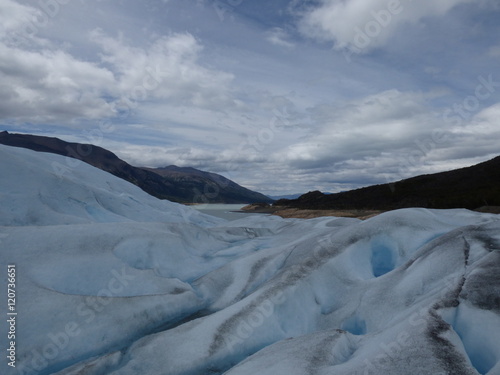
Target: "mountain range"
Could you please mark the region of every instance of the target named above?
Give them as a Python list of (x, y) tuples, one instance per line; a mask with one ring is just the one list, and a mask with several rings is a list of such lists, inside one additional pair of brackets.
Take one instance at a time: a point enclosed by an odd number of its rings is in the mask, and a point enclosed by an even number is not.
[(273, 206), (282, 206), (306, 209), (350, 209), (373, 210), (388, 210), (413, 207), (434, 208), (440, 209), (459, 208), (475, 209), (485, 206), (500, 206), (500, 156), (491, 160), (469, 167), (433, 174), (422, 175), (392, 183), (371, 186), (349, 191), (332, 194), (325, 194), (318, 191), (312, 191), (305, 194), (296, 199), (282, 199), (275, 202)]
[[(274, 207), (290, 207), (304, 209), (333, 209), (388, 210), (412, 207), (437, 208), (441, 209), (456, 208), (476, 209), (485, 206), (500, 206), (500, 157), (469, 167), (438, 173), (418, 176), (391, 183), (376, 185), (338, 193), (323, 193), (319, 191), (312, 191), (302, 195), (287, 196), (274, 202)], [(80, 160), (132, 183), (157, 198), (183, 203), (271, 203), (275, 197), (269, 197), (243, 187), (219, 174), (203, 171), (189, 167), (180, 167), (172, 165), (161, 168), (135, 167), (122, 160), (110, 151), (95, 145), (67, 142), (57, 138), (23, 134), (15, 134), (4, 131), (0, 133), (0, 144), (30, 149), (35, 151), (52, 153)], [(62, 174), (67, 166), (62, 165)]]
[[(101, 147), (89, 144), (67, 142), (58, 138), (32, 135), (10, 133), (4, 130), (0, 135), (0, 144), (30, 149), (35, 151), (52, 153), (80, 160), (134, 184), (155, 197), (181, 203), (239, 203), (272, 202), (272, 199), (260, 193), (248, 189), (220, 175), (191, 168), (172, 166), (161, 168), (155, 168), (135, 167), (120, 159), (113, 153)], [(59, 173), (63, 173), (68, 164), (73, 166), (74, 162), (59, 166)]]

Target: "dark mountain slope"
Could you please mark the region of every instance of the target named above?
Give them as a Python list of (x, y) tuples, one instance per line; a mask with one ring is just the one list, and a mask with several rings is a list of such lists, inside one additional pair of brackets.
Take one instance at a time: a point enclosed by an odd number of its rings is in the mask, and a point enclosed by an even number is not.
[(172, 176), (167, 173), (159, 173), (158, 170), (152, 169), (135, 167), (118, 158), (115, 154), (103, 148), (92, 145), (67, 142), (57, 138), (20, 134), (13, 134), (5, 131), (0, 133), (0, 144), (17, 147), (27, 148), (35, 151), (53, 153), (80, 160), (130, 182), (138, 186), (148, 193), (156, 197), (182, 203), (251, 203), (261, 201), (272, 201), (268, 197), (244, 188), (221, 176), (197, 170), (193, 168), (183, 168), (183, 177)]
[(491, 160), (472, 166), (451, 171), (419, 176), (393, 183), (377, 185), (340, 193), (326, 195), (318, 191), (310, 192), (294, 200), (279, 200), (274, 205), (311, 209), (356, 209), (387, 210), (411, 207), (440, 208), (462, 208), (475, 209), (482, 206), (500, 206), (500, 156)]
[(202, 171), (191, 167), (180, 167), (172, 165), (164, 168), (142, 168), (155, 173), (175, 183), (176, 186), (182, 186), (185, 191), (190, 192), (196, 192), (201, 199), (208, 199), (215, 198), (219, 193), (223, 195), (225, 203), (258, 202), (272, 202), (272, 199), (260, 193), (247, 189), (224, 177), (214, 173)]

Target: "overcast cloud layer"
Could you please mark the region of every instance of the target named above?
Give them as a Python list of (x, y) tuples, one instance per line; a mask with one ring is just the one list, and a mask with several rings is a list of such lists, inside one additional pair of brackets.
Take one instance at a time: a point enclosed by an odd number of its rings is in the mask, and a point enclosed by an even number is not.
[(94, 143), (109, 149), (136, 166), (190, 166), (222, 174), (250, 188), (272, 195), (301, 193), (316, 189), (333, 192), (475, 164), (498, 155), (500, 135), (500, 6), (493, 0), (323, 0), (319, 1), (281, 0), (148, 0), (139, 2), (102, 0), (44, 0), (38, 1), (0, 0), (0, 130), (61, 137), (65, 140)]

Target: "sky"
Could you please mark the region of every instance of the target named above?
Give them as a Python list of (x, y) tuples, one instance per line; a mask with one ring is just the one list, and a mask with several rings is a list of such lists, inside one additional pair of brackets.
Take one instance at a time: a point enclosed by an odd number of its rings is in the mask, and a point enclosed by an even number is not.
[(73, 0), (0, 0), (0, 130), (58, 137), (68, 141), (91, 143), (108, 149), (135, 166), (160, 167), (170, 165), (187, 166), (218, 173), (246, 187), (272, 196), (313, 191), (337, 192), (472, 165), (500, 155), (500, 3), (496, 0)]

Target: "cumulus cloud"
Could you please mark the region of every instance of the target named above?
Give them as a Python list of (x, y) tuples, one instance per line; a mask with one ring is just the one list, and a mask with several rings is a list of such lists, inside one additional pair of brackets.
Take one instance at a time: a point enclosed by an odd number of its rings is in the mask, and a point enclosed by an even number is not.
[(112, 109), (103, 97), (109, 92), (107, 88), (112, 88), (115, 82), (112, 73), (92, 63), (81, 61), (62, 51), (43, 50), (39, 51), (29, 51), (7, 46), (0, 43), (0, 95), (3, 99), (0, 105), (3, 120), (14, 118), (18, 121), (41, 122), (59, 122), (79, 118), (95, 119), (112, 115)]
[(13, 123), (65, 123), (79, 118), (92, 119), (105, 118), (113, 115), (113, 110), (105, 98), (112, 94), (115, 80), (111, 72), (95, 63), (78, 59), (62, 49), (54, 47), (52, 42), (38, 35), (42, 27), (48, 25), (51, 18), (38, 7), (20, 4), (10, 0), (6, 0), (1, 3), (0, 22), (0, 85), (0, 106), (1, 120)]
[(231, 74), (206, 68), (198, 62), (199, 54), (204, 47), (189, 33), (175, 34), (161, 37), (147, 47), (134, 47), (127, 43), (122, 36), (115, 38), (108, 36), (100, 30), (93, 30), (91, 37), (94, 42), (101, 46), (103, 52), (101, 56), (103, 63), (109, 64), (118, 80), (120, 91), (126, 94), (140, 96), (146, 96), (153, 98), (168, 99), (177, 103), (205, 107), (229, 103), (231, 99), (229, 86), (233, 78)]
[(422, 1), (402, 0), (321, 0), (319, 5), (310, 8), (302, 14), (299, 24), (300, 31), (305, 35), (323, 41), (333, 41), (336, 49), (348, 49), (361, 53), (386, 44), (390, 39), (404, 24), (417, 23), (426, 17), (442, 16), (459, 4), (470, 2), (472, 0), (448, 0), (436, 1), (426, 0)]
[(189, 33), (174, 33), (157, 38), (154, 42), (143, 46), (135, 46), (122, 35), (111, 37), (98, 28), (89, 33), (89, 41), (100, 50), (100, 58), (88, 58), (84, 60), (35, 32), (34, 22), (44, 14), (41, 9), (7, 0), (1, 3), (0, 22), (0, 98), (1, 120), (10, 123), (20, 123), (24, 122), (62, 124), (78, 120), (89, 120), (113, 117), (135, 109), (138, 102), (160, 100), (203, 108), (217, 108), (232, 103), (230, 88), (233, 75), (205, 67), (198, 62), (203, 46)]

